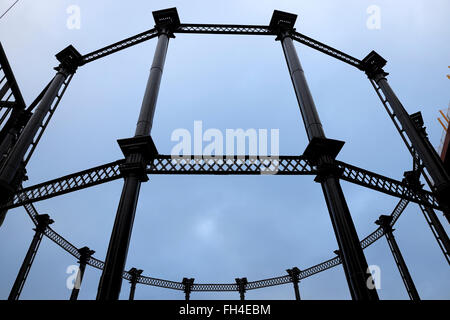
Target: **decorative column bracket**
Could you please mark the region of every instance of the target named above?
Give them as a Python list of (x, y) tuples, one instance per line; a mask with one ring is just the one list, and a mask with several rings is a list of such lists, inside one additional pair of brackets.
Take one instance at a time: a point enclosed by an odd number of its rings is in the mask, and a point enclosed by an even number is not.
[(35, 230), (35, 234), (22, 264), (9, 296), (8, 300), (18, 300), (25, 283), (38, 249), (42, 239), (44, 233), (48, 226), (54, 222), (47, 214), (36, 215), (37, 225), (33, 230)]
[(71, 300), (73, 301), (78, 299), (79, 291), (80, 290), (85, 271), (86, 266), (89, 261), (91, 258), (91, 256), (96, 252), (92, 250), (85, 246), (77, 250), (80, 256), (78, 263), (79, 263), (79, 268), (70, 299)]
[(388, 243), (401, 276), (409, 296), (411, 300), (420, 300), (420, 298), (414, 283), (404, 260), (393, 234), (394, 230), (391, 225), (392, 221), (392, 217), (385, 215), (381, 215), (375, 223), (380, 226), (383, 230)]

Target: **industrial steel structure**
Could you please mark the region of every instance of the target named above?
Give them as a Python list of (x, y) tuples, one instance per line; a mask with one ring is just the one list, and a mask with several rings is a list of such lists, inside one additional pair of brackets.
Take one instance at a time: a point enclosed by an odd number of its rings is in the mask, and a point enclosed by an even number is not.
[[(388, 83), (383, 68), (387, 62), (374, 51), (360, 60), (297, 32), (294, 27), (297, 15), (275, 10), (269, 25), (237, 25), (181, 24), (176, 8), (152, 12), (156, 23), (154, 28), (85, 55), (80, 54), (72, 45), (55, 55), (60, 63), (54, 77), (30, 106), (26, 106), (5, 54), (0, 46), (1, 81), (0, 86), (0, 213), (2, 222), (8, 209), (23, 206), (36, 226), (36, 232), (8, 299), (18, 299), (44, 234), (77, 259), (80, 265), (80, 271), (70, 299), (76, 301), (86, 265), (103, 270), (98, 289), (97, 300), (118, 300), (123, 278), (131, 282), (130, 300), (134, 298), (137, 283), (183, 291), (187, 300), (195, 291), (236, 291), (244, 301), (246, 291), (289, 283), (293, 283), (296, 300), (300, 299), (299, 284), (301, 280), (342, 263), (352, 299), (359, 300), (378, 300), (376, 289), (369, 285), (371, 278), (363, 250), (385, 235), (411, 300), (418, 300), (419, 296), (394, 237), (392, 228), (410, 201), (418, 203), (446, 259), (450, 264), (449, 239), (434, 210), (440, 210), (450, 220), (450, 178), (439, 156), (429, 142), (420, 113), (408, 114)], [(336, 257), (302, 271), (296, 267), (288, 269), (286, 275), (255, 281), (239, 278), (229, 284), (199, 284), (188, 278), (178, 282), (144, 276), (139, 269), (124, 270), (140, 187), (148, 179), (147, 174), (260, 175), (266, 173), (281, 175), (315, 175), (315, 181), (321, 184), (339, 248)], [(257, 35), (275, 36), (282, 46), (309, 141), (303, 155), (271, 157), (255, 156), (212, 156), (194, 155), (186, 157), (159, 154), (150, 134), (169, 41), (178, 33)], [(157, 45), (134, 137), (117, 140), (125, 158), (120, 160), (31, 186), (24, 187), (22, 183), (26, 180), (26, 166), (73, 76), (78, 68), (99, 59), (152, 38), (157, 38)], [(299, 42), (359, 69), (366, 74), (412, 156), (414, 168), (404, 174), (404, 179), (399, 181), (335, 160), (344, 142), (327, 138), (325, 134), (293, 42)], [(105, 262), (92, 257), (95, 252), (86, 247), (78, 249), (48, 226), (53, 222), (48, 215), (39, 215), (32, 203), (121, 178), (124, 182)], [(399, 202), (390, 216), (381, 216), (377, 223), (379, 227), (360, 242), (339, 181), (344, 180), (399, 198)], [(421, 177), (425, 179), (431, 191), (424, 190)]]

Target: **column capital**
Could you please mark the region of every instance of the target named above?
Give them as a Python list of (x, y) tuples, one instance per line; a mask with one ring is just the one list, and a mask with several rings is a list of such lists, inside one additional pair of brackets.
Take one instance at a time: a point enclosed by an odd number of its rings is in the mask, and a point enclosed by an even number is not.
[(394, 231), (394, 230), (391, 225), (392, 219), (393, 219), (392, 216), (385, 215), (381, 215), (375, 222), (375, 224), (379, 225), (385, 232), (390, 232)]
[(241, 298), (243, 298), (243, 296), (246, 291), (246, 287), (248, 283), (248, 281), (246, 277), (242, 277), (244, 278), (235, 278), (236, 283), (238, 286), (238, 290), (241, 295)]
[(274, 10), (271, 20), (269, 24), (269, 30), (277, 34), (276, 40), (282, 40), (286, 37), (290, 37), (291, 33), (295, 30), (294, 26), (298, 15), (290, 13), (277, 10)]
[(362, 61), (363, 69), (369, 78), (377, 81), (381, 78), (383, 78), (388, 75), (382, 68), (386, 65), (387, 61), (376, 52), (375, 51), (371, 51)]
[(170, 38), (175, 38), (173, 33), (180, 25), (180, 21), (178, 13), (176, 7), (168, 8), (169, 9), (160, 10), (152, 12), (154, 18), (155, 24), (155, 28), (159, 31), (159, 35), (166, 34)]

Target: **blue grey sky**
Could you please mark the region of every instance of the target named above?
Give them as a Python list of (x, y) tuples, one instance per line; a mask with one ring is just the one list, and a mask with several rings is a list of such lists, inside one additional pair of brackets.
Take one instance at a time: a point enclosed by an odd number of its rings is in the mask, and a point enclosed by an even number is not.
[[(338, 1), (129, 1), (21, 0), (0, 22), (0, 38), (27, 104), (31, 102), (53, 76), (57, 62), (54, 55), (71, 43), (83, 54), (151, 28), (154, 24), (151, 11), (177, 6), (182, 23), (268, 24), (274, 9), (299, 14), (296, 26), (298, 31), (361, 59), (374, 49), (387, 60), (388, 80), (409, 113), (421, 111), (432, 143), (438, 145), (443, 130), (436, 119), (449, 102), (450, 29), (448, 25), (449, 2), (445, 0), (419, 1), (356, 0)], [(320, 185), (314, 182), (312, 176), (150, 176), (150, 181), (142, 185), (126, 268), (142, 268), (145, 275), (177, 281), (189, 276), (199, 283), (232, 283), (236, 277), (247, 277), (249, 281), (282, 275), (293, 266), (304, 269), (333, 257), (337, 244)], [(271, 36), (179, 35), (170, 41), (152, 133), (160, 154), (169, 154), (174, 144), (169, 138), (177, 127), (193, 130), (194, 120), (202, 120), (204, 128), (280, 129), (280, 154), (300, 155), (307, 145), (307, 138), (281, 47)], [(77, 72), (28, 166), (29, 185), (123, 158), (116, 140), (133, 136), (156, 42), (152, 40), (83, 66)], [(412, 168), (412, 159), (365, 75), (352, 67), (300, 44), (295, 44), (327, 136), (347, 142), (337, 159), (397, 179)], [(121, 180), (36, 203), (36, 209), (54, 218), (53, 228), (78, 247), (87, 246), (96, 251), (95, 257), (104, 260), (122, 186)], [(450, 299), (450, 270), (418, 206), (411, 203), (396, 225), (395, 235), (422, 299)], [(77, 262), (49, 239), (44, 238), (22, 293), (21, 299), (68, 299), (71, 291), (66, 288), (67, 267)], [(0, 231), (0, 298), (6, 300), (33, 235), (32, 223), (22, 207), (10, 211)], [(376, 228), (374, 221), (382, 214), (390, 214), (398, 199), (342, 181), (342, 185), (360, 240)], [(381, 267), (380, 299), (409, 299), (385, 239), (381, 239), (365, 251), (368, 264)], [(303, 299), (350, 299), (343, 268), (339, 266), (301, 281), (300, 290)], [(294, 299), (292, 285), (286, 285), (247, 292), (247, 299)], [(138, 285), (135, 299), (184, 299), (183, 292)], [(95, 299), (100, 272), (88, 266), (79, 299)], [(377, 5), (381, 10), (381, 29), (367, 29), (367, 7)], [(66, 26), (70, 4), (81, 8), (81, 28), (69, 30)], [(238, 299), (238, 293), (192, 293), (192, 299)], [(123, 282), (121, 298), (128, 298), (129, 283)], [(0, 8), (2, 12), (12, 4), (13, 0), (1, 0)], [(448, 222), (440, 219), (449, 233)]]

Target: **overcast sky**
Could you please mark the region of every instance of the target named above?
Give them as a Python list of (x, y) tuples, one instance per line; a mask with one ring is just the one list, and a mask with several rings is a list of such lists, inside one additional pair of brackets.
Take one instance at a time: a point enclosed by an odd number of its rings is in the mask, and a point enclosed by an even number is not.
[[(137, 1), (117, 2), (103, 0), (91, 1), (21, 0), (0, 22), (0, 38), (27, 105), (31, 102), (53, 76), (57, 62), (54, 55), (71, 43), (83, 54), (154, 27), (152, 11), (176, 6), (183, 23), (269, 24), (274, 8), (298, 14), (296, 30), (361, 59), (374, 49), (388, 61), (389, 82), (410, 114), (421, 110), (432, 144), (438, 146), (443, 130), (436, 119), (449, 102), (450, 29), (447, 22), (450, 3), (446, 0), (420, 1), (268, 1)], [(145, 275), (177, 281), (184, 277), (195, 278), (195, 283), (233, 283), (236, 277), (247, 277), (249, 281), (284, 275), (286, 269), (294, 266), (304, 269), (333, 257), (333, 251), (338, 248), (320, 185), (310, 176), (150, 176), (150, 181), (142, 185), (126, 267), (143, 269)], [(307, 138), (281, 47), (271, 36), (179, 35), (170, 41), (152, 133), (160, 154), (169, 154), (174, 144), (169, 138), (175, 129), (182, 128), (192, 131), (195, 120), (202, 120), (204, 129), (280, 129), (280, 155), (300, 155), (307, 145)], [(151, 40), (82, 67), (77, 72), (28, 166), (27, 186), (122, 158), (116, 140), (133, 136), (154, 51), (156, 40)], [(412, 168), (412, 159), (365, 75), (357, 69), (297, 43), (296, 47), (327, 136), (347, 142), (337, 159), (397, 179)], [(39, 212), (49, 214), (56, 222), (51, 226), (77, 247), (87, 246), (96, 251), (95, 257), (104, 261), (123, 181), (116, 181), (36, 203)], [(395, 236), (422, 299), (450, 299), (450, 270), (418, 206), (411, 203), (396, 225)], [(44, 238), (21, 295), (21, 299), (69, 299), (70, 291), (66, 286), (67, 268), (77, 261), (48, 239)], [(33, 224), (22, 207), (9, 212), (0, 231), (0, 298), (7, 298), (33, 235)], [(381, 214), (390, 214), (399, 200), (343, 181), (342, 185), (360, 240), (376, 229), (374, 222)], [(409, 299), (384, 237), (364, 251), (369, 264), (381, 267), (381, 288), (378, 292), (381, 299)], [(342, 265), (301, 281), (300, 290), (303, 299), (350, 299)], [(294, 299), (292, 284), (247, 292), (247, 299)], [(135, 299), (184, 299), (183, 292), (138, 285)], [(95, 299), (101, 271), (88, 266), (79, 299)], [(67, 29), (67, 7), (77, 4), (81, 11), (80, 29)], [(375, 4), (381, 11), (380, 29), (369, 29), (367, 8)], [(192, 293), (192, 299), (239, 299), (238, 293)], [(124, 280), (120, 298), (127, 299), (130, 285)], [(1, 0), (0, 11), (4, 12), (14, 0)], [(450, 230), (441, 212), (437, 212), (446, 230)]]

